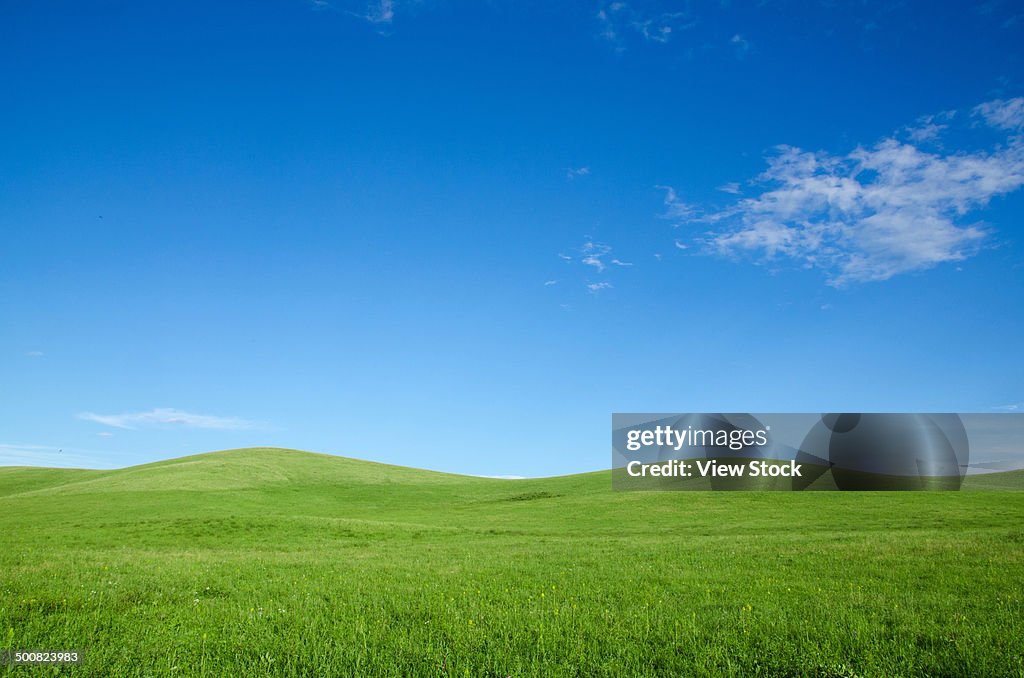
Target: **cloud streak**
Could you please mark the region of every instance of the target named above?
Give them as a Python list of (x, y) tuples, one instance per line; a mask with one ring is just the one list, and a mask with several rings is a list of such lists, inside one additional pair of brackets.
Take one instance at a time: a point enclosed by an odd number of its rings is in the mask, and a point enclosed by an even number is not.
[(742, 59), (751, 51), (751, 43), (740, 34), (734, 34), (728, 43), (733, 47), (736, 58)]
[(387, 24), (391, 23), (394, 17), (394, 4), (393, 0), (381, 0), (370, 5), (367, 12), (364, 16), (366, 20), (372, 23), (379, 24), (383, 23)]
[(392, 23), (395, 17), (395, 0), (370, 0), (366, 2), (358, 2), (354, 0), (310, 0), (310, 5), (314, 11), (337, 11), (362, 20), (374, 25), (382, 27), (380, 35), (387, 35), (384, 29)]
[(627, 35), (638, 36), (646, 42), (657, 43), (667, 43), (680, 31), (692, 27), (696, 23), (688, 12), (679, 11), (671, 12), (647, 12), (620, 0), (603, 3), (596, 16), (600, 29), (599, 36), (616, 45), (618, 50), (624, 49), (624, 41)]
[(699, 210), (695, 206), (685, 202), (680, 198), (673, 186), (659, 185), (654, 187), (665, 191), (664, 203), (665, 209), (661, 217), (674, 221), (677, 226), (694, 218), (699, 214)]
[[(720, 210), (700, 212), (681, 201), (672, 187), (666, 187), (665, 218), (709, 224), (713, 228), (700, 239), (707, 251), (729, 255), (755, 255), (763, 261), (786, 258), (825, 271), (831, 286), (886, 280), (896, 275), (928, 269), (943, 263), (961, 261), (977, 253), (990, 232), (969, 214), (986, 206), (993, 198), (1015, 191), (1024, 184), (1024, 141), (1019, 134), (1004, 135), (993, 147), (971, 150), (949, 151), (938, 145), (930, 149), (923, 145), (943, 133), (952, 113), (940, 117), (922, 118), (916, 127), (903, 129), (910, 141), (890, 136), (869, 147), (858, 147), (844, 156), (808, 151), (792, 146), (779, 146), (767, 160), (769, 166), (755, 181), (761, 192)], [(1015, 131), (1024, 126), (1024, 99), (990, 101), (973, 108), (973, 117), (995, 131)]]
[(609, 246), (591, 241), (587, 241), (581, 248), (582, 257), (581, 262), (585, 265), (594, 267), (599, 272), (604, 272), (606, 265), (602, 258), (612, 251)]
[(196, 414), (173, 408), (156, 408), (145, 412), (104, 415), (88, 412), (77, 413), (77, 418), (114, 428), (130, 430), (151, 426), (177, 426), (189, 428), (224, 430), (242, 430), (258, 428), (258, 423), (240, 418)]
[[(608, 245), (588, 237), (575, 252), (575, 256), (569, 256), (561, 253), (557, 255), (567, 263), (574, 264), (581, 264), (592, 269), (591, 274), (601, 274), (601, 277), (615, 269), (629, 269), (634, 266), (634, 262), (611, 256), (612, 248)], [(582, 281), (588, 293), (595, 294), (614, 286), (606, 280), (596, 280), (590, 279)], [(545, 286), (551, 286), (559, 283), (557, 279), (552, 278), (545, 282)]]
[(1009, 100), (998, 99), (980, 104), (973, 109), (974, 114), (981, 117), (988, 125), (1000, 129), (1012, 131), (1020, 131), (1024, 125), (1024, 96)]

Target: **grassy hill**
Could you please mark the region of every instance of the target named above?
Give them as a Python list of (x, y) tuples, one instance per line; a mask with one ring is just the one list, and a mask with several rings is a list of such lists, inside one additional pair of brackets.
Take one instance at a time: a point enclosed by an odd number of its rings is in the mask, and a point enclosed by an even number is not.
[(1003, 472), (989, 473), (967, 476), (961, 489), (971, 490), (1024, 491), (1024, 470), (1017, 470)]
[[(0, 646), (7, 648), (80, 648), (87, 663), (62, 670), (69, 675), (230, 675), (621, 676), (625, 675), (1024, 676), (1024, 492), (881, 493), (615, 493), (608, 472), (544, 479), (508, 481), (457, 476), (289, 450), (247, 449), (200, 455), (113, 471), (0, 468)], [(969, 477), (965, 489), (1024, 490), (1024, 472)], [(39, 667), (9, 667), (9, 675), (40, 675)]]

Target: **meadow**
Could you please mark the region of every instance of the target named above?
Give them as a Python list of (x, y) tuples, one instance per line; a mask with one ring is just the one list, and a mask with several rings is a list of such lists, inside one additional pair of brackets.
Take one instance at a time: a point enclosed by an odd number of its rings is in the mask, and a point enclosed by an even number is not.
[(470, 478), (281, 449), (247, 449), (205, 454), (113, 471), (0, 468), (0, 648), (82, 649), (83, 665), (58, 667), (0, 667), (0, 676), (818, 676), (1024, 676), (1024, 471), (968, 478), (964, 491), (887, 493), (613, 492), (610, 471), (529, 481)]

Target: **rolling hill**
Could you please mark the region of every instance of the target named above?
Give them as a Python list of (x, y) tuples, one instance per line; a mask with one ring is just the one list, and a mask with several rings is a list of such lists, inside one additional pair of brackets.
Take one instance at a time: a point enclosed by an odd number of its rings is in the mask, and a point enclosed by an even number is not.
[[(290, 450), (263, 448), (210, 453), (112, 471), (0, 468), (0, 633), (4, 648), (81, 648), (86, 658), (74, 675), (423, 675), (451, 676), (786, 675), (827, 676), (884, 675), (1005, 676), (1024, 672), (1024, 492), (1024, 471), (969, 477), (965, 489), (992, 490), (949, 493), (613, 493), (609, 472), (513, 481), (458, 476)], [(34, 675), (38, 667), (7, 667), (9, 675)]]

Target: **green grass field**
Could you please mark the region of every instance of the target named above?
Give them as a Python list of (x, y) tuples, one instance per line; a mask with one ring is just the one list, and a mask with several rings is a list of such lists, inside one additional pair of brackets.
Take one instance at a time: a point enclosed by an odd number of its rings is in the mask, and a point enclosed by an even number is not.
[(67, 667), (0, 667), (0, 675), (567, 676), (1024, 676), (1024, 491), (1024, 472), (968, 478), (967, 491), (943, 493), (844, 493), (612, 492), (609, 472), (536, 480), (509, 481), (462, 477), (280, 449), (247, 449), (201, 455), (114, 471), (0, 468), (0, 648), (83, 649), (86, 663)]

